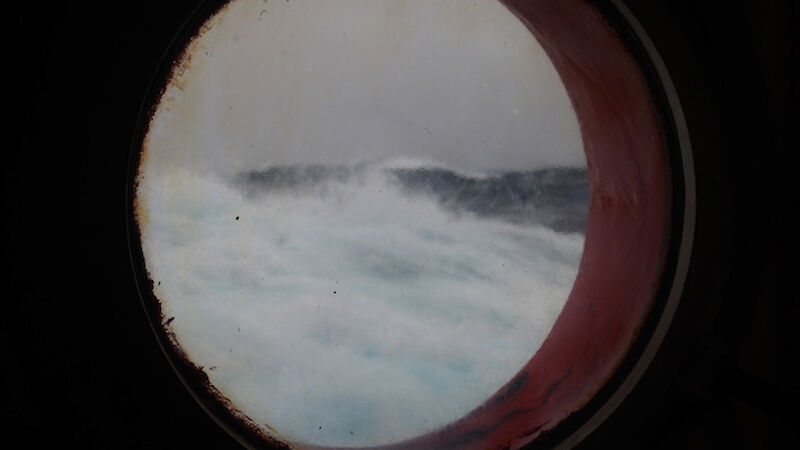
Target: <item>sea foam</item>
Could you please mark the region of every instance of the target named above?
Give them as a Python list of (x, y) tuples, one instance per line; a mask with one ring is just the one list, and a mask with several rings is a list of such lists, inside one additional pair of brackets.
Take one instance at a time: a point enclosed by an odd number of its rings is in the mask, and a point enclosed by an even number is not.
[(566, 301), (575, 278), (583, 246), (583, 235), (449, 211), (433, 197), (401, 189), (380, 166), (359, 176), (325, 182), (315, 189), (286, 189), (254, 194), (246, 186), (212, 176), (180, 170), (141, 177), (138, 194), (146, 222), (142, 224), (142, 245), (148, 270), (178, 343), (197, 366), (203, 366), (214, 386), (255, 423), (270, 425), (283, 439), (310, 444), (336, 446), (378, 445), (410, 438), (451, 423), (481, 404), (517, 373), (539, 348)]

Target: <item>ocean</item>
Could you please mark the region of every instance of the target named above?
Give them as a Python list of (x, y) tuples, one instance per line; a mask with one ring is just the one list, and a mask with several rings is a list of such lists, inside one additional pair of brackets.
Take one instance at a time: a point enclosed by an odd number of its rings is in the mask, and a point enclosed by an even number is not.
[(266, 424), (288, 441), (327, 446), (360, 446), (385, 444), (417, 436), (450, 423), (482, 404), (525, 365), (540, 347), (570, 294), (582, 253), (588, 206), (588, 179), (584, 168), (549, 168), (527, 171), (464, 172), (439, 164), (399, 159), (339, 166), (304, 164), (256, 168), (228, 177), (181, 170), (141, 175), (137, 195), (142, 213), (142, 245), (148, 271), (177, 342), (196, 364), (203, 367), (214, 386), (255, 423)]

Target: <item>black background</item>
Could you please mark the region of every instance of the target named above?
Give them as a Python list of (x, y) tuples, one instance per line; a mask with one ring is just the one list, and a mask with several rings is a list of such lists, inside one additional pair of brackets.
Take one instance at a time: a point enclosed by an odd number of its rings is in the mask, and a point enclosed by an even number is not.
[[(3, 215), (2, 253), (4, 260), (0, 333), (0, 427), (4, 441), (20, 438), (31, 446), (78, 445), (85, 448), (237, 448), (238, 444), (216, 425), (192, 399), (161, 354), (137, 296), (127, 248), (125, 191), (129, 151), (140, 106), (163, 53), (198, 1), (150, 1), (41, 4), (22, 1), (5, 3), (2, 18), (2, 72), (11, 79), (5, 84), (2, 163)], [(620, 409), (581, 445), (586, 448), (709, 448), (713, 447), (774, 448), (797, 440), (798, 371), (792, 367), (797, 351), (798, 296), (790, 263), (797, 259), (796, 220), (789, 215), (798, 203), (790, 154), (797, 149), (798, 70), (792, 64), (800, 55), (790, 28), (798, 22), (798, 6), (791, 0), (764, 2), (725, 1), (724, 7), (704, 1), (627, 1), (652, 38), (669, 68), (684, 106), (695, 152), (698, 181), (698, 229), (687, 288), (670, 335), (647, 375)]]

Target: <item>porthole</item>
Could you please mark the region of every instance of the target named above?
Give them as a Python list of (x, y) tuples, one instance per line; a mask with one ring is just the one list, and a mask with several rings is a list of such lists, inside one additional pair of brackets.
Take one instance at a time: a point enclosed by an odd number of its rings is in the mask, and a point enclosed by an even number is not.
[(483, 0), (478, 2), (238, 0), (203, 3), (174, 42), (146, 100), (132, 154), (130, 213), (132, 255), (143, 303), (164, 351), (181, 379), (210, 414), (245, 445), (260, 447), (500, 448), (575, 443), (624, 395), (664, 332), (680, 288), (683, 262), (691, 244), (692, 207), (691, 160), (679, 106), (656, 54), (623, 7), (578, 1), (540, 2)]

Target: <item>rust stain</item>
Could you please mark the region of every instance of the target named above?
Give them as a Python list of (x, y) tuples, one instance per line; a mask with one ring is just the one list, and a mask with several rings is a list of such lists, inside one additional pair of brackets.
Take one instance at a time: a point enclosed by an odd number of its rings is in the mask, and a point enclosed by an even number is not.
[(135, 177), (133, 190), (134, 216), (140, 232), (150, 223), (149, 211), (144, 204), (140, 195), (140, 184), (143, 178), (143, 168), (148, 166), (151, 158), (151, 137), (150, 133), (158, 112), (162, 109), (168, 112), (172, 110), (170, 106), (176, 99), (176, 93), (169, 88), (173, 87), (179, 91), (183, 91), (188, 83), (189, 72), (192, 67), (193, 56), (200, 50), (199, 39), (221, 21), (232, 1), (228, 0), (223, 2), (215, 12), (201, 24), (199, 28), (184, 44), (177, 56), (169, 66), (169, 73), (160, 87), (146, 114), (147, 123), (143, 131), (143, 138), (136, 165)]
[[(559, 321), (594, 339), (596, 343), (575, 360), (579, 338), (566, 337), (566, 344), (551, 336), (525, 368), (484, 405), (452, 425), (419, 438), (383, 448), (416, 448), (447, 447), (470, 448), (503, 448), (521, 437), (536, 437), (551, 430), (563, 419), (584, 405), (608, 378), (628, 348), (641, 323), (636, 317), (647, 311), (647, 304), (624, 305), (614, 304), (625, 294), (635, 295), (639, 300), (652, 289), (653, 254), (658, 255), (662, 242), (637, 248), (636, 243), (660, 239), (665, 206), (654, 192), (664, 188), (656, 185), (663, 180), (646, 176), (658, 172), (654, 162), (632, 152), (642, 141), (653, 145), (646, 150), (656, 153), (662, 150), (657, 122), (641, 74), (609, 23), (589, 4), (581, 0), (553, 2), (525, 2), (521, 0), (502, 0), (532, 31), (553, 61), (571, 95), (584, 138), (588, 167), (592, 183), (590, 220), (584, 256), (575, 289)], [(193, 363), (182, 348), (170, 326), (175, 317), (165, 317), (152, 280), (143, 270), (145, 281), (140, 286), (156, 334), (177, 373), (205, 408), (231, 432), (251, 444), (258, 442), (272, 448), (290, 448), (268, 424), (258, 424), (240, 411), (210, 381), (205, 369)], [(167, 108), (176, 97), (164, 94), (170, 86), (182, 92), (188, 83), (195, 52), (200, 51), (198, 39), (220, 21), (230, 3), (226, 2), (186, 42), (149, 110), (134, 180), (134, 212), (138, 242), (150, 218), (139, 194), (142, 167), (147, 166), (150, 146), (149, 132), (157, 108)], [(595, 42), (610, 42), (614, 56), (625, 63), (613, 69), (633, 72), (626, 89), (637, 94), (622, 95), (619, 86), (609, 86), (581, 61), (565, 59), (559, 46), (565, 41), (553, 31), (565, 32), (573, 38), (587, 32)], [(598, 275), (608, 271), (599, 270), (592, 274), (597, 265), (628, 267), (644, 259), (646, 269), (637, 277), (618, 286), (603, 281)], [(620, 229), (627, 234), (615, 238), (624, 240), (610, 262), (607, 257), (589, 259), (614, 246), (601, 241)], [(612, 122), (633, 113), (619, 105), (620, 98), (640, 97), (632, 112), (640, 115), (632, 122), (619, 127)], [(632, 318), (633, 325), (609, 331), (592, 325), (604, 320), (615, 325), (611, 313)], [(564, 17), (565, 11), (588, 20), (577, 34)], [(594, 107), (601, 108), (606, 120), (592, 116)], [(577, 306), (587, 298), (592, 302), (590, 311)], [(601, 137), (610, 130), (619, 135), (615, 138)], [(590, 49), (575, 51), (591, 59)], [(620, 144), (623, 148), (610, 148), (609, 142)], [(540, 26), (548, 28), (548, 34), (542, 35)], [(609, 349), (601, 358), (597, 352)], [(647, 206), (658, 211), (642, 211)], [(139, 260), (144, 261), (139, 247)]]
[[(204, 367), (196, 364), (191, 360), (179, 342), (175, 333), (169, 325), (175, 317), (165, 318), (161, 304), (151, 289), (150, 293), (151, 307), (164, 326), (157, 328), (156, 332), (170, 360), (184, 384), (188, 386), (193, 395), (198, 396), (202, 399), (201, 404), (216, 419), (222, 418), (225, 422), (221, 424), (227, 431), (235, 436), (249, 435), (248, 442), (252, 442), (254, 436), (268, 448), (281, 449), (291, 449), (289, 445), (282, 441), (277, 432), (267, 424), (258, 424), (234, 406), (232, 402), (210, 382), (208, 375)], [(229, 427), (231, 423), (238, 424), (232, 431)], [(212, 366), (207, 370), (214, 371), (217, 366)], [(152, 280), (148, 280), (152, 289)]]
[[(156, 289), (161, 283), (155, 283), (144, 265), (144, 258), (141, 247), (142, 233), (150, 222), (149, 211), (142, 199), (140, 187), (143, 177), (143, 168), (147, 167), (151, 156), (150, 147), (150, 134), (157, 111), (162, 108), (170, 112), (169, 104), (175, 101), (175, 93), (166, 94), (172, 86), (181, 92), (185, 89), (193, 62), (193, 56), (199, 50), (198, 38), (211, 30), (222, 18), (231, 1), (224, 1), (183, 45), (177, 57), (172, 60), (168, 74), (162, 83), (145, 113), (146, 124), (141, 131), (141, 144), (133, 164), (135, 168), (132, 184), (132, 210), (135, 240), (139, 245), (133, 251), (133, 260), (141, 263), (136, 268), (141, 295), (153, 329), (168, 359), (181, 379), (202, 406), (231, 434), (252, 445), (255, 441), (268, 448), (283, 449), (290, 448), (268, 424), (258, 424), (243, 413), (210, 382), (204, 368), (193, 363), (179, 342), (171, 326), (175, 317), (165, 317), (160, 299), (156, 295)], [(207, 370), (212, 371), (217, 368), (213, 366)]]

